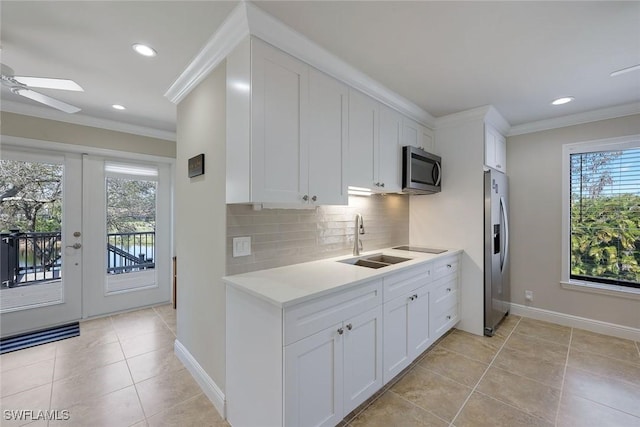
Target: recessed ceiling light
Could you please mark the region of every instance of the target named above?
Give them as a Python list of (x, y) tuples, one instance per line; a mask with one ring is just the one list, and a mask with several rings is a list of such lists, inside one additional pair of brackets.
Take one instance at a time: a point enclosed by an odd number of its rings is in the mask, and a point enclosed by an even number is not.
[(573, 101), (575, 98), (571, 96), (567, 97), (564, 97), (558, 98), (551, 102), (552, 105), (562, 105)]
[(610, 74), (611, 77), (614, 77), (628, 72), (635, 71), (640, 71), (640, 64), (632, 66), (626, 68), (615, 71)]
[(114, 104), (113, 106), (112, 104), (112, 108), (113, 108), (117, 110), (124, 110), (127, 108), (123, 106), (118, 104)]
[(141, 55), (149, 57), (153, 57), (157, 55), (157, 53), (154, 49), (149, 46), (144, 44), (137, 43), (132, 46), (132, 47), (135, 51)]

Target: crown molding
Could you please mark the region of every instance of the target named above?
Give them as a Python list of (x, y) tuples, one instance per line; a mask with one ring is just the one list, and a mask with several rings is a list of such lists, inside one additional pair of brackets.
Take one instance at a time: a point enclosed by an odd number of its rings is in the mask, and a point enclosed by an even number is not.
[(640, 102), (625, 104), (607, 108), (601, 109), (570, 115), (532, 122), (519, 125), (512, 127), (507, 136), (513, 136), (542, 131), (603, 120), (627, 116), (636, 114), (640, 114)]
[(249, 26), (247, 22), (247, 15), (245, 2), (241, 2), (229, 15), (214, 34), (172, 85), (169, 87), (164, 96), (174, 103), (177, 104), (193, 90), (216, 66), (220, 64), (245, 37), (249, 35)]
[(176, 142), (176, 133), (147, 127), (119, 122), (76, 113), (77, 114), (69, 114), (61, 112), (51, 108), (30, 105), (13, 101), (2, 100), (0, 107), (1, 111), (67, 123), (104, 129), (159, 139)]
[(439, 129), (455, 126), (475, 120), (481, 120), (490, 124), (498, 130), (501, 134), (505, 135), (511, 127), (509, 123), (500, 113), (496, 108), (491, 105), (484, 105), (486, 106), (477, 107), (472, 109), (459, 112), (436, 118), (435, 121), (435, 129), (441, 128)]
[(165, 94), (172, 102), (178, 103), (211, 71), (227, 56), (238, 43), (248, 35), (255, 36), (356, 89), (395, 109), (430, 128), (434, 128), (435, 118), (415, 104), (392, 91), (301, 34), (249, 2), (242, 1), (231, 13), (205, 46)]

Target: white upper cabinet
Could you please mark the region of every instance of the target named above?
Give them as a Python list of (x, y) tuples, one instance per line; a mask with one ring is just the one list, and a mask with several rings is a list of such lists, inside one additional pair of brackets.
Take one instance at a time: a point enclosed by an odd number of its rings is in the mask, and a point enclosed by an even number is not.
[(252, 42), (252, 59), (251, 82), (252, 92), (251, 107), (251, 159), (252, 175), (251, 179), (252, 199), (263, 202), (300, 203), (308, 188), (308, 144), (305, 136), (309, 104), (308, 78), (309, 72), (307, 65), (280, 51), (254, 38)]
[(402, 117), (400, 113), (353, 89), (349, 90), (349, 149), (348, 153), (349, 165), (349, 181), (347, 185), (368, 188), (377, 192), (395, 192), (400, 191), (400, 141), (402, 121)]
[(310, 67), (309, 82), (309, 114), (308, 150), (309, 156), (308, 193), (312, 203), (324, 205), (348, 205), (346, 167), (348, 152), (348, 87), (336, 80)]
[(434, 152), (434, 135), (432, 130), (406, 117), (403, 117), (402, 124), (402, 139), (401, 146), (411, 146), (420, 148), (428, 152)]
[(289, 205), (347, 204), (346, 156), (347, 148), (348, 90), (346, 86), (291, 56), (256, 38), (251, 38), (241, 44), (227, 59), (227, 203), (271, 203)]
[(488, 124), (485, 124), (485, 165), (503, 172), (506, 172), (506, 139), (492, 126)]
[(378, 106), (375, 100), (353, 89), (349, 89), (349, 141), (348, 160), (349, 168), (348, 185), (358, 187), (371, 188), (376, 181), (374, 166), (374, 148), (378, 142)]
[(379, 138), (377, 148), (374, 152), (376, 160), (374, 174), (376, 178), (374, 185), (375, 190), (380, 190), (388, 192), (399, 192), (401, 189), (401, 149), (400, 144), (402, 128), (402, 115), (396, 111), (380, 103), (379, 108)]

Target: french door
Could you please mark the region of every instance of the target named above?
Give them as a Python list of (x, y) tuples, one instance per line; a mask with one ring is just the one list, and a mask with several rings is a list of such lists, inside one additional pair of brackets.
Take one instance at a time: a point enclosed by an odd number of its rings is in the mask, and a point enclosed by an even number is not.
[(84, 155), (83, 160), (83, 210), (84, 214), (83, 227), (85, 242), (84, 252), (92, 255), (85, 258), (83, 273), (84, 290), (83, 301), (83, 311), (86, 318), (163, 302), (170, 301), (171, 216), (170, 169), (169, 164), (155, 164), (135, 162), (126, 160)]
[(3, 147), (0, 166), (0, 217), (2, 276), (0, 291), (1, 336), (5, 337), (64, 324), (73, 321), (170, 301), (171, 219), (171, 164), (129, 159), (122, 157), (101, 157), (77, 153), (55, 152)]
[(79, 154), (64, 154), (10, 150), (4, 148), (0, 160), (0, 226), (2, 234), (0, 254), (2, 274), (2, 283), (0, 289), (0, 330), (3, 337), (63, 324), (80, 319), (82, 315), (82, 274), (83, 260), (81, 223), (82, 159)]

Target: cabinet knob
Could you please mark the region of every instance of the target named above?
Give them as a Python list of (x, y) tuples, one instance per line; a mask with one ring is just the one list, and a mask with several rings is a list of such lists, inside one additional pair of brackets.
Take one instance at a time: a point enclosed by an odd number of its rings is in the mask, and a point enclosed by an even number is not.
[(446, 317), (448, 321), (449, 320), (451, 319), (451, 315), (447, 315)]
[(416, 295), (415, 293), (413, 296), (414, 299), (417, 299), (418, 297), (417, 293)]
[(381, 187), (385, 187), (385, 184), (383, 183), (380, 184)]
[(449, 269), (453, 267), (452, 266), (451, 264), (447, 264), (447, 268)]
[(308, 201), (309, 198), (308, 195), (305, 195), (301, 198), (305, 201)]
[(373, 184), (378, 187), (381, 185), (379, 184), (381, 183), (377, 182)]
[(496, 167), (500, 169), (501, 168), (503, 167), (499, 164), (497, 164)]
[(338, 328), (337, 331), (339, 335), (342, 335), (344, 332), (343, 328)]
[(312, 196), (311, 200), (314, 202), (317, 201), (317, 196), (313, 195), (315, 196)]
[(411, 301), (413, 301), (415, 299), (414, 296), (410, 296), (409, 299)]
[(451, 292), (452, 289), (450, 288), (446, 288), (447, 293), (448, 292)]
[(346, 327), (348, 330), (352, 330), (352, 324), (350, 323), (346, 325)]

